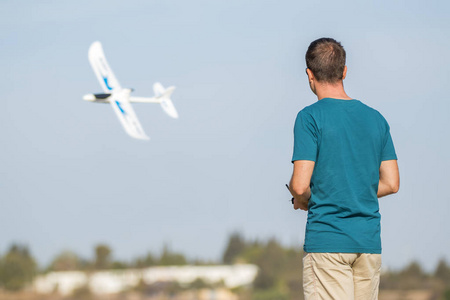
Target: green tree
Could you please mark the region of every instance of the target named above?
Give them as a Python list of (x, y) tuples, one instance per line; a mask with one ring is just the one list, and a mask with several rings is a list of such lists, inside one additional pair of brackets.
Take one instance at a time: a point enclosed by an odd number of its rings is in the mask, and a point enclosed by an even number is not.
[(159, 265), (165, 266), (172, 265), (185, 265), (187, 262), (186, 258), (182, 254), (174, 252), (171, 251), (167, 245), (165, 245), (163, 249), (163, 251), (159, 260)]
[(31, 282), (33, 278), (36, 273), (37, 267), (36, 263), (34, 259), (31, 255), (28, 248), (25, 246), (16, 245), (12, 245), (9, 250), (1, 260), (0, 263), (0, 282), (3, 287), (8, 290), (16, 291), (21, 289)]
[(418, 278), (419, 279), (424, 277), (426, 275), (425, 274), (420, 265), (417, 261), (413, 261), (404, 269), (400, 272), (400, 275), (402, 275), (406, 277), (414, 278)]
[(257, 264), (259, 268), (259, 271), (254, 283), (255, 288), (260, 289), (269, 289), (275, 286), (278, 278), (279, 278), (285, 267), (286, 256), (285, 255), (284, 250), (281, 246), (275, 239), (271, 239), (267, 244), (264, 249), (257, 261)]
[(450, 300), (450, 289), (446, 289), (448, 290), (445, 290), (442, 296), (442, 299), (445, 300)]
[(235, 259), (245, 250), (246, 246), (246, 244), (243, 238), (240, 233), (236, 232), (230, 236), (230, 237), (225, 251), (223, 257), (223, 263), (227, 264), (231, 264), (234, 263)]
[(285, 257), (285, 266), (282, 271), (281, 280), (285, 283), (290, 295), (290, 299), (298, 299), (298, 295), (303, 295), (302, 272), (301, 262), (303, 255), (303, 251), (299, 248), (288, 248), (284, 249)]
[(243, 252), (236, 258), (234, 259), (237, 260), (242, 261), (246, 263), (257, 264), (259, 258), (264, 250), (265, 246), (265, 244), (257, 240), (249, 243), (248, 240), (245, 244), (245, 248)]
[(446, 285), (450, 285), (450, 267), (449, 267), (444, 259), (441, 259), (438, 263), (438, 264), (434, 273), (434, 276), (439, 279)]
[(404, 289), (426, 289), (430, 288), (430, 281), (427, 275), (423, 270), (420, 265), (417, 261), (413, 261), (407, 266), (397, 274), (395, 275), (393, 279), (397, 278), (398, 282), (397, 283), (397, 288)]
[(154, 266), (157, 264), (157, 260), (152, 253), (149, 252), (146, 256), (137, 258), (134, 263), (134, 266), (138, 268), (143, 268), (147, 267)]
[(129, 267), (127, 263), (122, 261), (114, 261), (111, 265), (111, 269), (119, 270), (123, 270), (128, 268)]
[(81, 268), (81, 261), (79, 257), (74, 253), (70, 251), (64, 251), (61, 253), (53, 260), (48, 269), (52, 271), (64, 271), (77, 270)]
[(111, 255), (112, 251), (111, 251), (110, 247), (104, 244), (100, 244), (95, 247), (95, 268), (98, 269), (105, 269), (110, 268), (111, 264)]

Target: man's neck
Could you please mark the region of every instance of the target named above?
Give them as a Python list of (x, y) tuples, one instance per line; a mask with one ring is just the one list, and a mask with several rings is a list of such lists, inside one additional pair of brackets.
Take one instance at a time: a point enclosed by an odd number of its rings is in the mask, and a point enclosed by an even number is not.
[(344, 89), (342, 81), (338, 81), (340, 82), (334, 84), (326, 83), (316, 83), (315, 89), (316, 88), (315, 92), (319, 100), (326, 98), (333, 98), (338, 99), (349, 100), (354, 99), (347, 95)]

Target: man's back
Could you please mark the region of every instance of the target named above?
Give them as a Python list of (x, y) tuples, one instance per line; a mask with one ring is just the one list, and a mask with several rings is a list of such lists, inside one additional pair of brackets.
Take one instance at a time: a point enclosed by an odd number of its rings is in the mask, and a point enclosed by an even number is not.
[(308, 207), (308, 220), (306, 230), (304, 250), (308, 252), (377, 253), (381, 253), (380, 228), (380, 218), (377, 194), (379, 178), (379, 169), (382, 160), (396, 159), (394, 148), (390, 137), (388, 124), (380, 113), (357, 100), (345, 100), (329, 98), (325, 98), (307, 107), (298, 114), (295, 126), (295, 140), (293, 160), (311, 160), (316, 162), (311, 180), (311, 196)]
[(399, 186), (399, 175), (396, 155), (386, 120), (375, 110), (348, 96), (344, 89), (343, 81), (347, 73), (345, 50), (339, 42), (330, 38), (320, 38), (310, 44), (305, 56), (309, 86), (319, 101), (305, 108), (298, 114), (294, 130), (294, 139), (293, 172), (289, 186), (293, 199), (293, 208), (308, 211), (303, 262), (303, 284), (305, 299), (340, 299), (344, 300), (362, 299), (373, 300), (377, 299), (381, 265), (380, 218), (378, 198), (398, 192)]

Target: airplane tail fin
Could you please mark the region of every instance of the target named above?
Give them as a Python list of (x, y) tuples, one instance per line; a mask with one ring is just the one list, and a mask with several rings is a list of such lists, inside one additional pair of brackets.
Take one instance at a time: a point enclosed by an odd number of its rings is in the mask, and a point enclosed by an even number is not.
[(158, 82), (153, 85), (154, 92), (156, 97), (161, 97), (161, 101), (160, 103), (162, 108), (170, 117), (174, 118), (178, 118), (178, 114), (170, 98), (170, 97), (175, 89), (175, 87), (171, 86), (166, 89)]

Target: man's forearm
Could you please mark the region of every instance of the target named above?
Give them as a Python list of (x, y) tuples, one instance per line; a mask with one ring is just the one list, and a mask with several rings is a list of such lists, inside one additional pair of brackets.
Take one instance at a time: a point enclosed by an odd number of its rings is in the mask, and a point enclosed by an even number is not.
[(315, 163), (314, 161), (304, 160), (294, 161), (294, 170), (289, 184), (289, 188), (291, 193), (294, 198), (294, 209), (301, 209), (307, 211), (309, 199), (311, 196), (310, 183), (312, 174), (314, 169)]
[(399, 190), (396, 187), (382, 181), (380, 179), (378, 187), (377, 196), (379, 198), (392, 194), (396, 193)]
[(399, 189), (400, 181), (397, 160), (388, 160), (386, 161), (382, 161), (380, 168), (380, 173), (378, 189), (377, 194), (378, 198), (380, 198), (392, 194), (397, 193)]
[(309, 187), (304, 191), (305, 192), (299, 193), (294, 190), (291, 191), (292, 194), (294, 198), (300, 201), (308, 201), (311, 195), (311, 191)]

